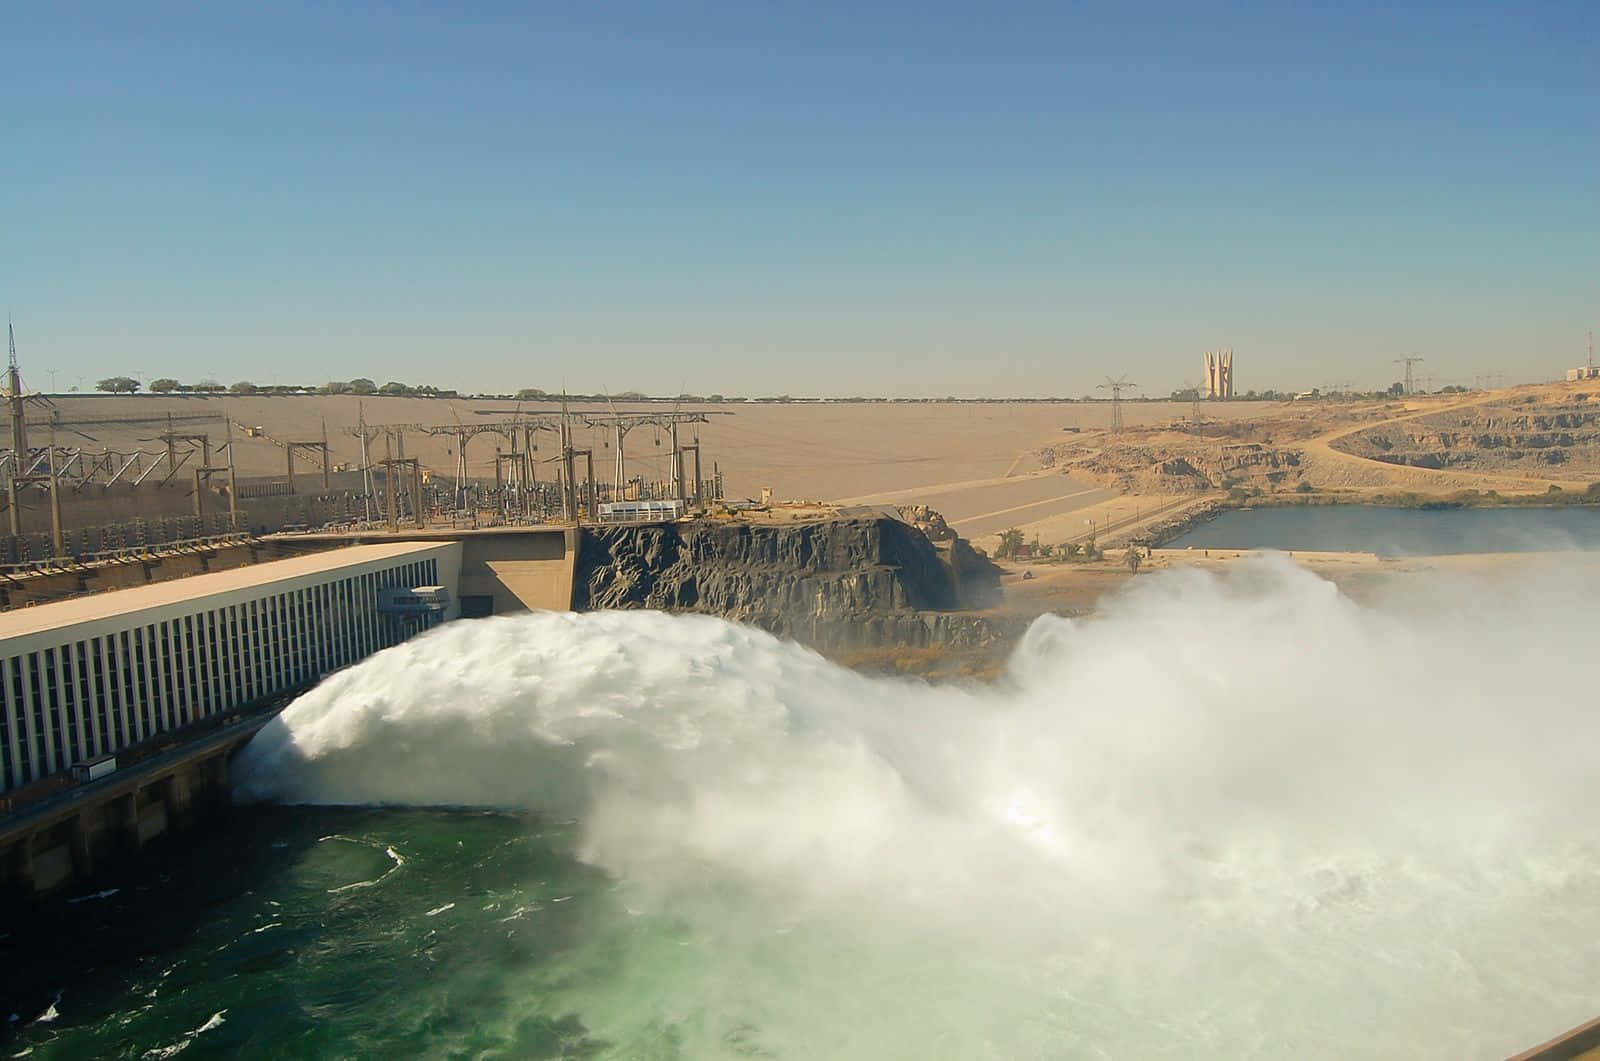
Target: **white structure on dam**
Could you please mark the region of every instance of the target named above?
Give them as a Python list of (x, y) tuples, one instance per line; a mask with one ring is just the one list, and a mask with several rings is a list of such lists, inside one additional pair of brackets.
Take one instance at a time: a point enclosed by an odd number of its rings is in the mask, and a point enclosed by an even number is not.
[(449, 602), (442, 618), (454, 618), (463, 547), (460, 541), (409, 541), (354, 546), (171, 581), (79, 597), (0, 613), (0, 791), (11, 790), (187, 725), (304, 684), (404, 639), (429, 617), (380, 612), (380, 594), (391, 588), (443, 587), (411, 598)]

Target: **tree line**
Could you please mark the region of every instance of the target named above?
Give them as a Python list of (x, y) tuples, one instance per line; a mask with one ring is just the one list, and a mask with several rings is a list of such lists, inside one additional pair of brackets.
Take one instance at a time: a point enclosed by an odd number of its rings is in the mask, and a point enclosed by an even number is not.
[[(147, 392), (155, 394), (192, 394), (277, 395), (331, 394), (438, 397), (450, 398), (460, 396), (456, 390), (391, 381), (378, 385), (373, 379), (361, 378), (345, 381), (333, 381), (320, 385), (261, 385), (245, 380), (226, 385), (214, 380), (205, 380), (195, 383), (184, 383), (174, 378), (162, 377), (150, 381)], [(137, 379), (125, 375), (98, 380), (97, 391), (116, 394), (136, 394), (144, 385)]]

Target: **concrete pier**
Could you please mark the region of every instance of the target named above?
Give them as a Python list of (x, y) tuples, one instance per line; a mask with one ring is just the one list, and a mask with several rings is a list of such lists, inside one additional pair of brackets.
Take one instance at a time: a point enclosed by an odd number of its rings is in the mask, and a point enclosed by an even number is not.
[[(460, 612), (455, 598), (463, 547), (448, 541), (387, 541), (319, 552), (0, 612), (0, 889), (22, 898), (48, 894), (97, 876), (116, 858), (227, 806), (228, 759), (297, 691)], [(423, 610), (397, 608), (390, 598), (424, 589), (431, 605)]]
[(275, 706), (153, 755), (98, 781), (84, 783), (0, 817), (0, 888), (13, 899), (29, 899), (89, 881), (114, 862), (165, 835), (189, 830), (228, 804), (229, 758), (278, 713)]
[(300, 545), (369, 545), (389, 543), (458, 543), (461, 550), (458, 587), (463, 617), (478, 617), (534, 610), (571, 610), (574, 600), (574, 584), (583, 531), (574, 526), (519, 526), (481, 529), (441, 529), (322, 532), (288, 535), (273, 540)]
[[(0, 889), (22, 898), (51, 894), (94, 878), (118, 858), (170, 833), (182, 831), (228, 804), (228, 759), (293, 695), (327, 674), (400, 642), (437, 620), (572, 606), (579, 537), (576, 527), (302, 536), (294, 544), (318, 552), (0, 612)], [(416, 615), (394, 604), (395, 594), (425, 590), (439, 611)]]

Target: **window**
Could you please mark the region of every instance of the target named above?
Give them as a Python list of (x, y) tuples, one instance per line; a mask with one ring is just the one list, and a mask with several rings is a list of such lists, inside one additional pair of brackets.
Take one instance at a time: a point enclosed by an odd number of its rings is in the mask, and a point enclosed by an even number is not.
[(160, 658), (157, 668), (157, 685), (161, 694), (161, 714), (169, 726), (177, 701), (178, 680), (181, 674), (181, 663), (173, 633), (174, 622), (159, 623), (157, 642), (160, 648)]
[(58, 661), (59, 650), (53, 647), (42, 652), (42, 669), (44, 686), (46, 718), (49, 730), (49, 742), (56, 769), (67, 767), (70, 753), (66, 714), (62, 693), (62, 678)]
[(87, 641), (80, 641), (74, 646), (75, 664), (74, 670), (77, 680), (81, 734), (80, 741), (86, 758), (101, 754), (102, 748), (97, 701), (92, 686), (89, 647)]
[(111, 693), (106, 678), (109, 669), (106, 660), (106, 641), (102, 638), (94, 638), (91, 642), (91, 655), (94, 666), (94, 680), (95, 697), (100, 723), (102, 753), (112, 751), (121, 745), (121, 738), (112, 724), (111, 705)]
[(181, 722), (192, 721), (198, 714), (200, 700), (199, 696), (202, 673), (202, 662), (199, 652), (198, 639), (193, 615), (183, 617), (181, 629), (182, 646), (185, 653), (184, 680), (186, 695), (184, 710), (180, 717)]
[(111, 637), (109, 645), (110, 667), (109, 683), (112, 687), (114, 705), (114, 715), (121, 741), (125, 744), (137, 739), (133, 724), (133, 715), (129, 701), (129, 689), (131, 685), (131, 674), (128, 663), (129, 643), (127, 631), (121, 631)]
[(32, 738), (34, 747), (35, 763), (40, 777), (54, 770), (53, 752), (47, 744), (48, 722), (45, 712), (45, 703), (41, 687), (42, 674), (40, 666), (39, 653), (30, 653), (26, 658), (25, 687), (29, 690), (30, 710), (33, 721)]
[(154, 636), (152, 628), (137, 628), (132, 632), (133, 654), (133, 674), (136, 715), (144, 720), (147, 735), (156, 731), (160, 728), (150, 682), (150, 653), (154, 651)]
[(207, 689), (206, 714), (210, 715), (217, 710), (222, 696), (222, 678), (223, 672), (221, 647), (217, 635), (217, 611), (213, 609), (206, 611), (203, 618), (208, 666), (209, 685)]
[(12, 708), (8, 713), (13, 720), (13, 729), (15, 744), (14, 756), (18, 761), (20, 769), (17, 784), (27, 783), (35, 777), (33, 753), (28, 744), (26, 722), (29, 706), (25, 695), (24, 670), (25, 662), (22, 657), (13, 657), (7, 666), (9, 701)]
[(60, 690), (59, 703), (58, 728), (62, 731), (63, 753), (62, 762), (66, 765), (84, 758), (84, 727), (80, 723), (73, 645), (67, 644), (55, 650), (58, 660), (56, 682)]
[(12, 760), (11, 714), (16, 702), (12, 694), (8, 676), (11, 664), (9, 660), (0, 659), (0, 772), (0, 779), (4, 780), (0, 788), (8, 790), (16, 786), (19, 782), (13, 771)]

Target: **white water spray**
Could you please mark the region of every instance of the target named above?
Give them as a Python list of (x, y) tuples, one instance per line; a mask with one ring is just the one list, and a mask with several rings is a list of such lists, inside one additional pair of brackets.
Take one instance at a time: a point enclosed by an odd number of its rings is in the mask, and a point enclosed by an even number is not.
[[(739, 1052), (750, 1038), (777, 1056), (1496, 1056), (1600, 1012), (1600, 849), (1589, 811), (1600, 796), (1592, 677), (1594, 572), (1510, 584), (1410, 578), (1396, 597), (1360, 606), (1284, 559), (1240, 564), (1224, 578), (1187, 569), (1144, 579), (1091, 620), (1040, 619), (996, 686), (968, 688), (865, 678), (758, 632), (712, 619), (643, 613), (540, 614), (452, 624), (338, 674), (291, 706), (253, 741), (236, 774), (241, 796), (301, 802), (510, 807), (582, 820), (583, 856), (623, 881), (635, 910), (685, 919), (709, 945), (700, 963), (581, 1002), (613, 1038), (632, 1013), (649, 1026), (672, 1022), (690, 1057)], [(664, 960), (640, 941), (632, 966)]]

